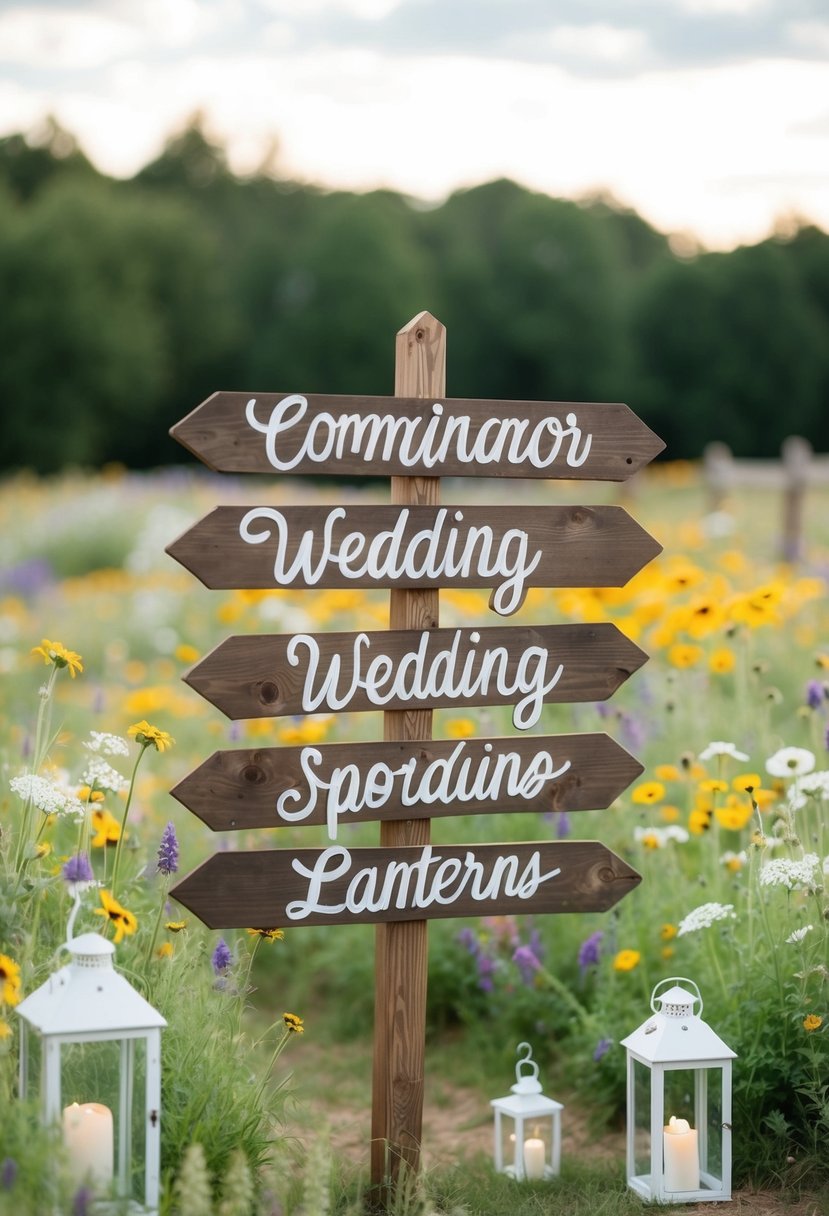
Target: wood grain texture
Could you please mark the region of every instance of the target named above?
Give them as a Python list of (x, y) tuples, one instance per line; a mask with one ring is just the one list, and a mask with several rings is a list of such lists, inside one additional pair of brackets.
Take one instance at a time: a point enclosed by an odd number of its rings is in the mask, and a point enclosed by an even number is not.
[[(463, 508), (356, 506), (336, 508), (346, 513), (326, 528), (333, 507), (279, 507), (277, 522), (272, 517), (277, 508), (261, 508), (270, 513), (253, 524), (242, 524), (255, 508), (220, 505), (168, 546), (166, 552), (212, 589), (391, 587), (496, 587), (515, 571), (520, 544), (526, 545), (526, 567), (538, 553), (536, 568), (520, 581), (526, 587), (621, 587), (661, 551), (661, 546), (620, 506), (539, 506), (529, 512), (522, 507)], [(344, 537), (357, 533), (369, 542), (382, 533), (394, 534), (400, 558), (388, 561), (391, 541), (381, 540), (380, 573), (374, 577), (369, 571), (352, 578), (346, 571), (366, 566), (365, 550), (343, 567), (337, 559)], [(384, 565), (399, 568), (406, 552), (424, 535), (435, 535), (433, 574), (382, 573)], [(446, 573), (440, 563), (451, 533), (454, 553), (460, 558), (469, 543), (470, 572)], [(412, 553), (412, 569), (423, 569), (428, 541), (420, 539)], [(301, 543), (309, 556), (289, 579)], [(239, 532), (244, 525), (245, 532), (268, 537), (253, 544)], [(502, 574), (494, 578), (492, 572), (500, 552)], [(492, 538), (478, 539), (483, 528), (491, 529)], [(307, 548), (302, 542), (306, 534), (314, 540)], [(517, 612), (524, 595), (510, 609)], [(324, 552), (329, 559), (317, 570)], [(404, 510), (405, 527), (397, 528)]]
[[(666, 445), (623, 403), (554, 402), (447, 399), (443, 393), (421, 391), (426, 378), (437, 369), (432, 354), (425, 354), (420, 366), (397, 378), (398, 393), (394, 397), (342, 396), (303, 394), (308, 410), (295, 427), (281, 437), (278, 459), (287, 463), (301, 450), (316, 417), (325, 412), (333, 416), (378, 414), (396, 419), (421, 417), (425, 428), (436, 402), (443, 407), (443, 419), (470, 418), (472, 442), (490, 419), (520, 419), (532, 426), (546, 418), (558, 420), (564, 428), (568, 415), (575, 414), (582, 432), (593, 436), (589, 453), (580, 466), (566, 463), (566, 443), (560, 456), (547, 468), (537, 469), (528, 461), (505, 458), (492, 462), (462, 462), (450, 454), (433, 467), (405, 467), (396, 449), (385, 459), (380, 451), (367, 460), (349, 450), (326, 456), (324, 463), (306, 458), (288, 471), (295, 474), (362, 476), (421, 476), (528, 477), (552, 479), (624, 481), (655, 458)], [(266, 448), (266, 436), (248, 423), (246, 413), (249, 401), (255, 400), (255, 417), (266, 423), (276, 405), (296, 393), (292, 390), (284, 393), (216, 392), (170, 429), (170, 435), (210, 468), (225, 472), (274, 473)]]
[[(347, 849), (340, 847), (216, 853), (174, 887), (170, 895), (213, 929), (347, 924), (500, 915), (603, 911), (613, 906), (641, 880), (637, 872), (599, 841), (566, 841), (499, 844)], [(526, 896), (504, 891), (505, 881), (494, 881), (499, 861), (515, 862), (515, 873), (521, 876), (536, 854), (538, 874), (554, 874)], [(317, 902), (329, 910), (290, 915), (290, 907), (307, 902), (311, 880), (306, 876), (324, 861), (333, 876), (342, 862), (343, 874), (324, 883)], [(344, 906), (350, 889), (359, 902), (372, 890), (377, 896), (387, 880), (395, 902), (399, 897), (405, 906), (376, 911)], [(484, 899), (474, 899), (466, 873), (476, 865), (482, 866), (484, 884), (493, 879), (493, 895)], [(458, 873), (457, 879), (444, 881), (440, 899), (429, 902), (444, 866), (443, 874)], [(428, 906), (415, 905), (419, 888)], [(405, 876), (399, 867), (421, 866)], [(386, 994), (397, 1009), (398, 995)], [(417, 874), (425, 874), (418, 885)]]
[[(365, 634), (369, 642), (361, 653), (361, 670), (379, 656), (386, 656), (396, 671), (404, 657), (422, 645), (427, 666), (456, 645), (459, 667), (474, 650), (471, 671), (478, 672), (487, 649), (502, 647), (508, 651), (507, 669), (512, 680), (522, 655), (532, 646), (547, 651), (551, 670), (562, 664), (563, 672), (557, 684), (543, 699), (550, 704), (606, 699), (647, 660), (647, 655), (609, 622), (590, 624), (494, 627), (475, 630), (433, 629), (418, 633), (413, 627)], [(287, 658), (294, 634), (229, 636), (184, 676), (185, 682), (232, 719), (296, 715), (312, 711), (303, 703), (307, 646), (300, 646), (300, 665), (292, 666)], [(408, 735), (386, 733), (386, 738), (429, 738), (432, 729), (417, 718), (417, 710), (425, 708), (512, 704), (519, 697), (503, 695), (494, 687), (469, 696), (437, 695), (428, 697), (396, 698), (381, 706), (370, 700), (366, 690), (358, 686), (340, 711), (399, 710), (409, 713)], [(340, 685), (344, 697), (354, 672), (353, 651), (357, 634), (335, 632), (312, 635), (319, 649), (321, 674), (336, 655), (341, 659)], [(432, 593), (422, 593), (411, 616), (422, 625), (435, 617), (422, 597)], [(314, 707), (320, 712), (331, 712), (327, 702)], [(416, 596), (414, 592), (399, 592), (392, 596)]]
[[(413, 1170), (419, 1169), (424, 1089), (426, 1008), (428, 964), (428, 926), (425, 918), (408, 921), (391, 921), (377, 926), (375, 934), (375, 1020), (373, 1050), (371, 1142), (371, 1181), (377, 1187), (387, 1178), (396, 1179), (401, 1163)], [(441, 398), (446, 392), (446, 327), (425, 311), (415, 316), (395, 337), (395, 395), (417, 400), (431, 396)], [(436, 629), (439, 624), (439, 596), (437, 588), (391, 589), (390, 628), (399, 631)], [(384, 741), (391, 743), (432, 738), (432, 710), (430, 706), (409, 706), (384, 712)], [(429, 510), (440, 504), (440, 478), (403, 476), (391, 478), (390, 495), (394, 507)], [(381, 822), (380, 839), (382, 847), (427, 846), (430, 839), (430, 820), (424, 817)]]
[[(413, 788), (436, 761), (457, 771), (465, 764), (473, 774), (487, 757), (491, 765), (505, 753), (515, 754), (525, 766), (538, 754), (549, 756), (551, 770), (558, 771), (566, 761), (570, 767), (532, 797), (512, 796), (428, 803), (422, 811), (432, 818), (511, 811), (540, 813), (578, 811), (607, 808), (643, 771), (643, 765), (606, 733), (480, 739), (338, 744), (326, 744), (314, 748), (322, 761), (311, 768), (318, 781), (316, 804), (306, 817), (292, 821), (304, 827), (326, 824), (326, 794), (319, 786), (330, 785), (333, 772), (343, 766), (355, 766), (363, 775), (380, 763), (395, 771), (413, 761)], [(277, 800), (289, 791), (298, 795), (290, 806), (304, 808), (313, 802), (311, 786), (302, 765), (303, 747), (262, 747), (217, 751), (171, 789), (172, 795), (213, 830), (224, 831), (283, 826), (288, 822), (277, 814)], [(418, 812), (401, 800), (402, 784), (398, 779), (384, 804), (344, 815), (341, 823), (409, 819)]]

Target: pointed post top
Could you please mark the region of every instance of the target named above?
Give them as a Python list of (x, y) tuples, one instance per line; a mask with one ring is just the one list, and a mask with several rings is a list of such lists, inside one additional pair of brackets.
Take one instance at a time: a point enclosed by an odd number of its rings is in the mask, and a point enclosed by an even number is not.
[(395, 395), (399, 397), (445, 397), (446, 337), (446, 327), (427, 311), (421, 311), (397, 332), (395, 344)]

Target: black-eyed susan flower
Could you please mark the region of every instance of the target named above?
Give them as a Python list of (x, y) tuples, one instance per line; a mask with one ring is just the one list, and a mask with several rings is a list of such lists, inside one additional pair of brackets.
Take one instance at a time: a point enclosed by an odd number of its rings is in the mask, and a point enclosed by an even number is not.
[(669, 648), (667, 656), (669, 663), (673, 666), (681, 670), (687, 669), (696, 665), (704, 655), (701, 646), (689, 643), (676, 643)]
[(271, 942), (284, 939), (284, 931), (280, 928), (249, 928), (247, 931), (248, 934), (265, 940)]
[(165, 923), (165, 929), (170, 932), (174, 933), (178, 933), (182, 931), (186, 928), (187, 922), (186, 920), (181, 920), (179, 921), (169, 921)]
[(650, 781), (642, 783), (634, 788), (631, 795), (632, 801), (637, 804), (650, 805), (662, 800), (665, 795), (665, 787), (660, 781)]
[(74, 678), (75, 674), (83, 671), (83, 664), (81, 656), (75, 652), (68, 649), (59, 642), (52, 641), (43, 638), (40, 646), (32, 648), (32, 653), (41, 655), (47, 665), (53, 663), (57, 669), (68, 668), (71, 677)]
[(94, 909), (95, 914), (106, 917), (115, 928), (115, 935), (114, 940), (116, 944), (121, 942), (125, 934), (130, 935), (134, 934), (137, 928), (137, 920), (133, 913), (124, 908), (112, 895), (109, 891), (101, 890), (100, 895), (102, 907)]
[(0, 1002), (13, 1007), (19, 1003), (21, 985), (19, 965), (8, 955), (0, 954)]
[(303, 1019), (297, 1015), (289, 1012), (283, 1012), (283, 1022), (287, 1030), (291, 1033), (301, 1034), (304, 1033), (304, 1026)]
[(110, 844), (117, 844), (121, 836), (121, 826), (110, 812), (103, 808), (96, 808), (91, 815), (91, 821), (95, 834), (91, 840), (92, 847), (103, 848)]
[(718, 647), (711, 652), (708, 663), (709, 669), (712, 673), (721, 675), (728, 674), (734, 670), (736, 666), (736, 657), (733, 651), (727, 647)]
[(163, 752), (172, 746), (175, 741), (169, 733), (150, 724), (144, 719), (128, 727), (128, 734), (134, 737), (137, 743), (143, 747), (153, 746), (158, 751)]
[(664, 941), (671, 941), (677, 934), (677, 926), (672, 923), (667, 922), (662, 924), (659, 936)]

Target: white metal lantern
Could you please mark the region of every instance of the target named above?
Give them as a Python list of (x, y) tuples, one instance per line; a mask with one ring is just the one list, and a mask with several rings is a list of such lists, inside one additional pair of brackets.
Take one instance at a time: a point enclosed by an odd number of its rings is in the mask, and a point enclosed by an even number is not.
[[(696, 983), (674, 976), (655, 986), (651, 999), (652, 1016), (622, 1042), (627, 1054), (627, 1185), (646, 1200), (668, 1203), (731, 1200), (731, 1137), (732, 1051), (701, 1018), (703, 1003)], [(660, 994), (659, 990), (667, 985), (674, 985)]]
[(86, 933), (65, 943), (71, 960), (21, 1002), (16, 1011), (21, 1018), (20, 1095), (39, 1096), (43, 1124), (61, 1127), (72, 1176), (79, 1186), (87, 1183), (98, 1197), (120, 1200), (116, 1209), (156, 1216), (159, 1200), (160, 1146), (160, 1032), (167, 1022), (113, 967), (114, 945), (97, 933)]
[(496, 1171), (505, 1173), (518, 1180), (544, 1180), (559, 1174), (561, 1151), (561, 1113), (564, 1108), (562, 1104), (543, 1095), (538, 1077), (539, 1071), (528, 1043), (520, 1043), (516, 1051), (526, 1053), (515, 1066), (516, 1082), (508, 1096), (491, 1100), (494, 1116), (494, 1158)]

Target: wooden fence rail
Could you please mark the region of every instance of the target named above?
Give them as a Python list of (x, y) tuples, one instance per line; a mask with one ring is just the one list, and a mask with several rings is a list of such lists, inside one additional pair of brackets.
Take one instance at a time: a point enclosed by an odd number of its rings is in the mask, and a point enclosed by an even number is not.
[(703, 472), (707, 488), (709, 511), (721, 510), (725, 499), (733, 491), (744, 487), (778, 492), (782, 495), (781, 516), (781, 529), (778, 552), (781, 559), (790, 563), (803, 557), (803, 515), (806, 492), (810, 487), (829, 486), (829, 455), (815, 455), (809, 442), (800, 436), (790, 436), (782, 443), (780, 460), (734, 458), (727, 445), (719, 441), (709, 443), (703, 452)]

